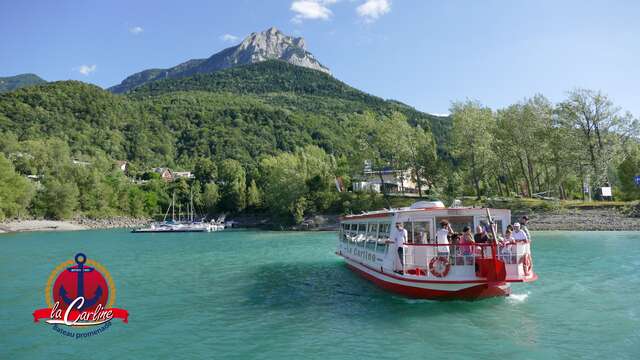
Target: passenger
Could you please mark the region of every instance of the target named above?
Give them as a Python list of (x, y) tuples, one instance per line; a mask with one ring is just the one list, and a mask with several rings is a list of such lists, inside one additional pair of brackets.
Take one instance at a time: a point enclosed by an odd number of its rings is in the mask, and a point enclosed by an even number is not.
[(489, 240), (485, 227), (481, 224), (479, 224), (476, 228), (476, 233), (474, 236), (474, 241), (477, 243), (487, 243)]
[(461, 251), (463, 255), (468, 255), (473, 254), (473, 246), (475, 243), (474, 239), (469, 226), (465, 226), (463, 229), (463, 233), (460, 241), (460, 245)]
[(521, 230), (521, 224), (517, 222), (513, 224), (514, 231), (512, 235), (514, 241), (526, 241), (528, 240), (527, 236), (524, 231)]
[(507, 229), (504, 236), (499, 244), (499, 253), (501, 260), (508, 264), (513, 263), (511, 259), (512, 251), (510, 243), (514, 241), (511, 230)]
[(526, 216), (522, 216), (521, 223), (521, 230), (526, 234), (527, 240), (531, 240), (531, 236), (527, 226), (529, 220), (528, 216), (524, 215)]
[[(442, 220), (440, 223), (440, 228), (436, 234), (436, 244), (444, 244), (449, 245), (449, 238), (448, 240), (449, 235), (453, 234), (454, 232), (451, 226), (447, 220)], [(449, 246), (438, 246), (438, 255), (447, 256), (449, 255)]]
[(501, 241), (501, 244), (507, 244), (510, 242), (514, 241), (513, 237), (512, 236), (512, 232), (508, 227), (507, 229), (504, 236)]
[[(396, 246), (400, 264), (402, 268), (404, 267), (403, 260), (403, 255), (404, 243), (407, 242), (408, 237), (408, 233), (406, 229), (404, 229), (402, 222), (396, 222), (396, 229), (395, 233), (391, 242)], [(394, 263), (395, 265), (395, 260)]]

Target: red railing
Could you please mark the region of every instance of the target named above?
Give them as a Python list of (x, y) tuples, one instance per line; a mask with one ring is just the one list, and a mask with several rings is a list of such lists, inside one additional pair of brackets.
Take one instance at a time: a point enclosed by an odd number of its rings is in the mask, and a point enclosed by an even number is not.
[[(428, 243), (422, 244), (404, 243), (402, 268), (404, 273), (440, 277), (447, 277), (451, 268), (459, 266), (473, 266), (468, 270), (480, 277), (490, 277), (497, 280), (506, 278), (506, 265), (517, 265), (519, 269), (511, 268), (511, 272), (517, 271), (517, 279), (520, 275), (526, 256), (530, 262), (530, 241), (512, 241), (499, 243), (441, 244)], [(442, 262), (447, 270), (434, 272), (434, 264), (442, 266)], [(527, 271), (523, 271), (523, 276), (527, 276)]]

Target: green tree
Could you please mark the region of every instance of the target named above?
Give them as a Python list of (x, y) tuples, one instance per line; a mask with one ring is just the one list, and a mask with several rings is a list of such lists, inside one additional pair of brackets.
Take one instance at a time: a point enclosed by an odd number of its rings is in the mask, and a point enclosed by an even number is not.
[(140, 188), (136, 187), (130, 187), (128, 195), (129, 205), (129, 215), (135, 218), (143, 218), (146, 214), (145, 209), (146, 197), (144, 192)]
[(203, 157), (197, 159), (195, 163), (194, 174), (195, 179), (204, 184), (208, 183), (217, 179), (217, 167), (215, 163), (209, 158), (201, 158)]
[(473, 186), (477, 197), (480, 198), (483, 193), (482, 184), (490, 174), (495, 165), (495, 155), (493, 149), (493, 135), (495, 127), (495, 121), (493, 115), (492, 110), (475, 101), (455, 102), (450, 109), (453, 122), (453, 154), (460, 162), (461, 168), (465, 173), (467, 178)]
[(28, 180), (16, 173), (12, 164), (4, 155), (0, 153), (0, 220), (13, 217), (18, 217), (26, 215), (26, 209), (29, 204), (34, 193), (33, 187)]
[(623, 200), (635, 200), (640, 199), (640, 186), (636, 185), (634, 178), (640, 175), (640, 157), (638, 153), (634, 153), (621, 162), (617, 169), (617, 173)]
[(262, 202), (262, 197), (255, 180), (252, 179), (247, 190), (247, 206), (255, 208), (260, 206)]
[(597, 187), (606, 182), (610, 182), (607, 175), (607, 168), (614, 156), (616, 138), (621, 135), (618, 131), (622, 126), (625, 120), (619, 114), (619, 108), (615, 107), (610, 99), (603, 93), (585, 89), (577, 89), (568, 93), (568, 99), (558, 104), (557, 112), (563, 125), (569, 128), (577, 129), (582, 146), (582, 151), (586, 154), (590, 168), (585, 170), (583, 175), (591, 175), (593, 185)]
[(49, 218), (59, 220), (71, 218), (74, 214), (78, 206), (78, 200), (79, 192), (75, 183), (55, 178), (44, 179), (43, 184), (43, 189), (39, 190), (36, 197), (35, 210), (36, 214)]
[(335, 175), (335, 159), (316, 146), (308, 146), (302, 149), (298, 149), (294, 154), (288, 153), (282, 153), (276, 156), (264, 157), (261, 162), (264, 204), (276, 214), (290, 216), (293, 222), (299, 222), (305, 212), (317, 209), (323, 210), (338, 197), (332, 196), (329, 190)]
[(219, 206), (222, 210), (234, 212), (242, 211), (246, 206), (246, 180), (245, 171), (239, 161), (232, 159), (227, 159), (222, 161), (219, 167), (220, 195), (220, 202)]
[(209, 215), (214, 215), (217, 209), (218, 202), (220, 197), (219, 194), (219, 189), (216, 183), (211, 182), (206, 184), (203, 191), (202, 198), (203, 204), (206, 210)]

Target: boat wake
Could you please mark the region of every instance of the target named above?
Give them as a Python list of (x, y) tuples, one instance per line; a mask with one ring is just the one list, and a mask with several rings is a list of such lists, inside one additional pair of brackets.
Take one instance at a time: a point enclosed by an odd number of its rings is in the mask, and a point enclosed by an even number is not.
[(512, 303), (522, 303), (526, 301), (530, 293), (531, 292), (528, 292), (524, 294), (512, 294), (507, 297), (507, 301), (511, 302)]

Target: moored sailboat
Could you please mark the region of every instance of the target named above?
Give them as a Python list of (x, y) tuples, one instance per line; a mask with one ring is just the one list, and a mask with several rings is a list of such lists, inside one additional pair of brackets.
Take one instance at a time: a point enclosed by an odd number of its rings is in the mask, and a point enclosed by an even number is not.
[[(162, 222), (152, 223), (147, 228), (140, 228), (132, 230), (133, 233), (157, 233), (180, 232), (204, 232), (219, 231), (224, 229), (224, 223), (221, 224), (216, 221), (207, 222), (194, 220), (193, 194), (191, 194), (187, 221), (182, 221), (180, 211), (178, 215), (178, 221), (175, 220), (175, 192), (172, 197), (172, 201), (165, 214)], [(167, 217), (170, 210), (171, 210), (172, 216), (171, 220), (167, 222)]]

